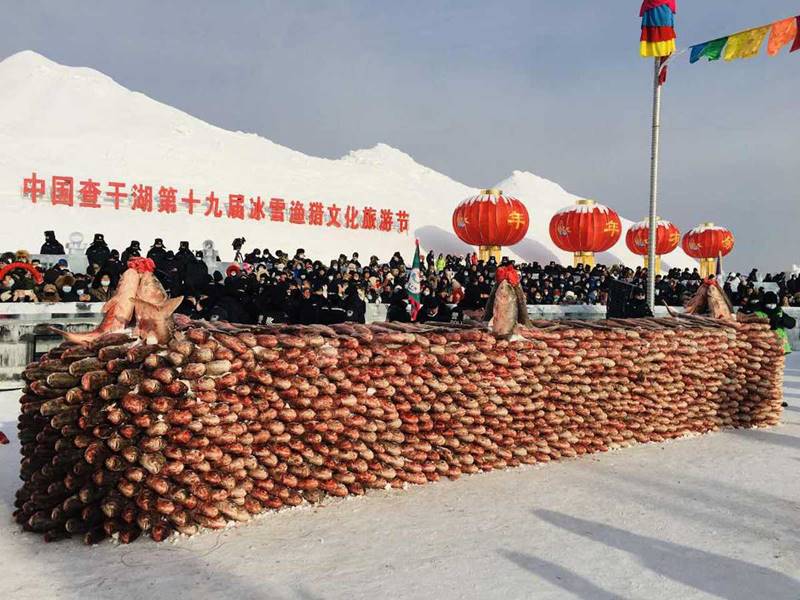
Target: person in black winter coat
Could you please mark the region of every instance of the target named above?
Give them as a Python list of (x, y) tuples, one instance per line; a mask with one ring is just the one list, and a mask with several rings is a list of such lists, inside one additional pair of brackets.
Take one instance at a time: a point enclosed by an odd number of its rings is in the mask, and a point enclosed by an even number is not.
[(417, 322), (421, 323), (432, 322), (448, 323), (452, 321), (452, 310), (443, 302), (439, 298), (434, 298), (424, 303), (418, 315)]
[(208, 279), (208, 266), (201, 260), (194, 258), (188, 260), (179, 267), (179, 272), (182, 276), (184, 284), (184, 291), (188, 293), (198, 293), (206, 288)]
[(65, 254), (64, 246), (56, 239), (54, 231), (44, 231), (45, 238), (45, 242), (42, 246), (40, 252), (41, 254), (52, 255), (58, 255)]
[(361, 295), (363, 292), (358, 289), (354, 284), (348, 287), (342, 306), (345, 311), (347, 321), (365, 324), (366, 303)]
[(123, 252), (121, 256), (121, 260), (122, 264), (127, 266), (128, 261), (130, 258), (139, 257), (141, 256), (141, 249), (139, 241), (133, 240), (127, 248)]
[(625, 318), (639, 318), (652, 317), (653, 315), (647, 302), (645, 292), (642, 288), (637, 288), (628, 302), (625, 307)]
[(153, 245), (150, 249), (147, 254), (147, 258), (152, 259), (157, 265), (161, 262), (166, 258), (167, 252), (164, 246), (163, 240), (160, 238), (156, 238)]
[(410, 315), (408, 311), (407, 295), (405, 291), (401, 289), (396, 289), (391, 297), (387, 311), (387, 322), (396, 322), (407, 323), (411, 321)]
[(103, 234), (95, 234), (93, 241), (86, 250), (86, 255), (90, 263), (102, 267), (110, 256), (111, 252), (106, 242), (105, 242)]

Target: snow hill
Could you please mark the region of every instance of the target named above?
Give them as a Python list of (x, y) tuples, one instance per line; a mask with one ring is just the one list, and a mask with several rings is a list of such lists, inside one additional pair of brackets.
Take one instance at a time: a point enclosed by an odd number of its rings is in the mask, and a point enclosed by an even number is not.
[[(111, 247), (124, 248), (132, 238), (140, 241), (145, 249), (159, 236), (171, 247), (186, 239), (197, 249), (205, 239), (213, 239), (225, 258), (232, 258), (231, 240), (242, 235), (247, 239), (245, 250), (255, 247), (289, 250), (304, 247), (308, 255), (328, 259), (357, 250), (364, 257), (375, 254), (384, 260), (397, 250), (410, 258), (415, 235), (425, 251), (465, 253), (471, 250), (452, 233), (451, 214), (456, 205), (477, 190), (415, 162), (411, 156), (384, 144), (352, 152), (336, 161), (308, 156), (253, 134), (223, 130), (126, 88), (96, 70), (59, 65), (32, 51), (23, 51), (0, 62), (0, 146), (6, 150), (0, 156), (0, 217), (3, 221), (2, 249), (38, 249), (44, 229), (55, 229), (60, 240), (66, 242), (71, 232), (80, 231), (89, 240), (94, 232), (103, 232)], [(341, 229), (275, 222), (251, 220), (204, 217), (204, 202), (190, 216), (180, 200), (191, 188), (199, 199), (213, 192), (225, 202), (230, 194), (244, 194), (246, 204), (258, 195), (266, 203), (273, 197), (302, 202), (306, 208), (314, 201), (340, 206), (342, 224), (346, 205), (409, 212), (409, 233)], [(527, 172), (516, 171), (507, 179), (493, 186), (525, 202), (533, 221), (527, 238), (507, 253), (521, 260), (572, 262), (570, 255), (557, 249), (548, 237), (548, 224), (553, 214), (578, 199), (557, 184)], [(97, 209), (52, 204), (49, 197), (51, 176), (72, 176), (76, 183), (91, 178), (107, 191), (109, 181), (124, 182), (129, 193), (134, 183), (152, 187), (155, 198), (153, 213), (136, 212), (123, 202), (118, 211), (108, 199)], [(178, 210), (174, 215), (157, 213), (157, 196), (160, 186), (177, 188)], [(46, 196), (34, 204), (23, 193), (23, 180), (34, 172), (46, 182)], [(640, 265), (642, 260), (627, 250), (623, 237), (610, 252), (598, 257), (602, 261)], [(669, 266), (695, 266), (695, 262), (678, 250), (663, 260)], [(601, 202), (613, 205), (613, 199), (597, 198)]]

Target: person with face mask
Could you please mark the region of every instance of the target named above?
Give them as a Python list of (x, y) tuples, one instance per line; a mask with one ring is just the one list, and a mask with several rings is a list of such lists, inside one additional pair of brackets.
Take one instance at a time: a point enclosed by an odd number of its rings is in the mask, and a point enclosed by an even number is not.
[(54, 282), (62, 302), (74, 302), (78, 300), (78, 295), (74, 289), (75, 279), (72, 275), (68, 274), (58, 277), (58, 279)]
[(648, 304), (647, 304), (645, 292), (643, 288), (637, 287), (628, 301), (625, 307), (625, 318), (637, 318), (652, 317), (653, 315)]
[(92, 285), (91, 295), (94, 302), (107, 302), (113, 294), (113, 290), (111, 288), (111, 277), (108, 273), (104, 273), (95, 278), (95, 280)]
[(753, 314), (759, 317), (769, 319), (770, 327), (778, 336), (783, 346), (785, 355), (791, 353), (791, 346), (786, 329), (793, 329), (796, 324), (796, 320), (783, 312), (781, 308), (778, 304), (778, 297), (774, 292), (770, 291), (765, 293), (761, 301), (758, 309)]

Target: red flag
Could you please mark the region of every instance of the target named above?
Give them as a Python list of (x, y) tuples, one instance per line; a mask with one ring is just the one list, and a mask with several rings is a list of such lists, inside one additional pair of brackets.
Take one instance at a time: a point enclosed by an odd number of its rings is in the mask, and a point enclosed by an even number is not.
[(800, 50), (800, 15), (796, 17), (797, 21), (797, 26), (798, 31), (797, 36), (790, 51), (790, 52), (794, 52), (798, 50)]

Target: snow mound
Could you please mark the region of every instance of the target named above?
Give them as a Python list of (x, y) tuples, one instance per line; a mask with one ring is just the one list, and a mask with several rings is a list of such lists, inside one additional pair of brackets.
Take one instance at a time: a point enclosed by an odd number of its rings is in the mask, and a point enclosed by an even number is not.
[[(60, 65), (32, 51), (22, 51), (0, 62), (0, 145), (14, 150), (0, 155), (0, 217), (15, 225), (4, 230), (3, 248), (36, 247), (45, 229), (54, 229), (63, 243), (74, 230), (88, 237), (102, 231), (111, 246), (122, 249), (134, 238), (147, 247), (155, 236), (174, 248), (181, 239), (199, 249), (206, 238), (214, 240), (225, 259), (232, 256), (228, 246), (234, 237), (246, 237), (245, 250), (257, 246), (291, 251), (302, 245), (308, 255), (328, 259), (353, 251), (386, 259), (397, 249), (410, 259), (416, 237), (425, 251), (462, 253), (472, 250), (452, 233), (451, 213), (460, 202), (480, 191), (416, 162), (413, 157), (384, 143), (354, 151), (337, 160), (308, 156), (254, 134), (227, 131), (122, 86), (97, 70)], [(514, 171), (509, 178), (493, 186), (526, 203), (532, 222), (527, 239), (509, 250), (508, 255), (523, 260), (572, 262), (570, 255), (554, 247), (547, 230), (551, 216), (578, 198), (553, 182), (524, 171)], [(112, 181), (124, 182), (128, 193), (135, 184), (152, 187), (155, 199), (161, 186), (177, 188), (178, 208), (176, 214), (159, 213), (156, 198), (152, 214), (133, 210), (123, 201), (118, 211), (108, 199), (99, 210), (51, 204), (49, 196), (52, 176), (72, 176), (77, 184), (90, 178), (101, 183), (104, 193)], [(204, 217), (205, 201), (190, 216), (181, 200), (190, 190), (203, 201), (213, 190), (224, 214), (229, 194), (242, 194), (249, 209), (251, 199), (280, 198), (288, 208), (284, 223), (262, 220)], [(290, 202), (334, 204), (341, 209), (341, 228), (288, 223)], [(395, 216), (393, 232), (344, 228), (344, 216), (347, 205), (357, 209), (391, 210)], [(23, 180), (34, 172), (47, 182), (47, 195), (35, 204), (22, 195)], [(638, 265), (641, 259), (629, 252), (622, 241), (599, 260)], [(696, 264), (679, 251), (665, 258), (666, 264), (684, 267)], [(409, 232), (398, 233), (396, 214), (403, 210), (409, 214)]]

